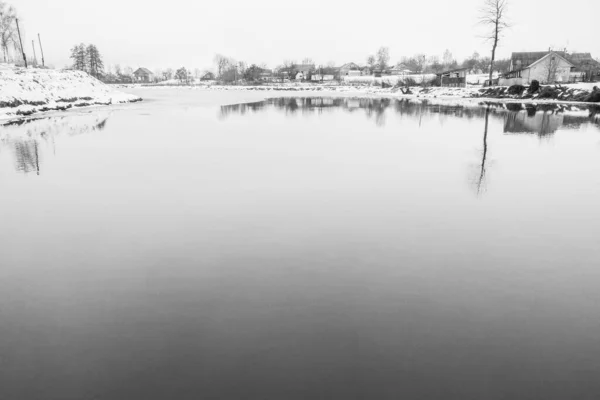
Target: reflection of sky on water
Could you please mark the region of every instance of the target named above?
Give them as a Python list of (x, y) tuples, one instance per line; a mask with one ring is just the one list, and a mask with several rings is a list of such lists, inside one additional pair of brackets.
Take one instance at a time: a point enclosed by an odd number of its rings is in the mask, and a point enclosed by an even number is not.
[[(498, 107), (451, 107), (386, 100), (334, 99), (281, 101), (282, 109), (273, 104), (237, 106), (227, 121), (216, 119), (215, 108), (167, 106), (168, 91), (160, 107), (142, 103), (144, 115), (134, 108), (113, 114), (107, 126), (98, 112), (0, 127), (0, 267), (0, 399), (35, 399), (160, 400), (173, 397), (222, 399), (395, 398), (420, 399), (593, 399), (600, 390), (600, 331), (597, 318), (600, 301), (598, 262), (600, 171), (600, 131), (583, 112), (570, 123), (570, 113), (562, 112), (562, 126), (543, 143), (535, 134), (504, 134), (508, 110)], [(31, 173), (15, 173), (15, 148), (20, 146), (21, 162)], [(529, 113), (521, 107), (514, 111), (516, 124)], [(549, 122), (561, 113), (537, 109)]]
[(0, 158), (6, 150), (12, 150), (15, 168), (18, 172), (29, 173), (35, 172), (39, 176), (43, 160), (44, 149), (51, 148), (52, 153), (55, 153), (55, 138), (59, 136), (72, 136), (104, 130), (110, 114), (105, 112), (83, 113), (37, 118), (18, 120), (5, 123), (0, 126)]

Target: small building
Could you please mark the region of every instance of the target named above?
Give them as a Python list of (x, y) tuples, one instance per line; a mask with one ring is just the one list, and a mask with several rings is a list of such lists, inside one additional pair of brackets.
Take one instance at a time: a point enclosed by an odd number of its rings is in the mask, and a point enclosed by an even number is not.
[(142, 68), (139, 68), (133, 73), (135, 82), (144, 83), (149, 83), (153, 81), (154, 74), (149, 70), (146, 68), (140, 67)]
[(440, 81), (440, 86), (445, 87), (467, 87), (467, 79), (468, 68), (460, 68), (446, 71), (436, 74)]
[(315, 65), (313, 64), (295, 64), (292, 66), (292, 70), (297, 74), (298, 73), (302, 73), (304, 78), (310, 75), (315, 69)]
[(389, 69), (391, 75), (407, 75), (412, 74), (412, 72), (406, 65), (402, 64), (399, 64)]
[(567, 59), (575, 65), (571, 70), (571, 80), (576, 81), (593, 81), (600, 80), (600, 62), (592, 58), (591, 53), (572, 53), (567, 56)]
[(208, 81), (215, 80), (215, 76), (214, 73), (210, 72), (207, 72), (200, 77), (200, 81)]
[[(517, 84), (524, 85), (529, 85), (534, 79), (543, 84), (548, 84), (560, 82), (569, 82), (572, 68), (576, 66), (566, 58), (564, 52), (549, 51), (539, 58), (531, 63), (531, 60), (539, 55), (539, 53), (513, 53), (513, 57), (511, 60), (511, 70), (500, 77), (498, 84), (502, 86), (509, 86)], [(526, 57), (518, 57), (519, 54), (526, 54)]]
[(258, 75), (258, 79), (265, 82), (268, 82), (273, 80), (274, 76), (273, 70), (269, 69), (261, 68), (260, 67)]
[(314, 74), (311, 76), (311, 80), (316, 82), (323, 81), (331, 81), (335, 80), (335, 75), (331, 74), (330, 75), (324, 74)]
[(339, 74), (341, 77), (348, 76), (355, 76), (360, 75), (360, 66), (355, 63), (351, 62), (345, 64), (340, 67), (339, 68)]

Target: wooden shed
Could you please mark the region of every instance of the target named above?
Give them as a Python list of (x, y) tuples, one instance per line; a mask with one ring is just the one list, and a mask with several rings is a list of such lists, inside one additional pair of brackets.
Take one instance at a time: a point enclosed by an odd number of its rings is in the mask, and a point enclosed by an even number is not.
[(441, 72), (436, 75), (440, 78), (440, 86), (445, 87), (467, 87), (467, 79), (468, 68), (460, 68)]

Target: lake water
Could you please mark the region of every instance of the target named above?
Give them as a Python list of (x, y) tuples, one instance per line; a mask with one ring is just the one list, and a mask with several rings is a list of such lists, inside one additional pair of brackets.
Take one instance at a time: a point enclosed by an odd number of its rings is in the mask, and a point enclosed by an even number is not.
[(260, 101), (265, 94), (148, 89), (137, 92), (148, 101), (125, 106), (83, 109), (0, 126), (0, 400), (309, 399), (599, 399), (600, 393), (600, 122), (595, 110), (568, 110), (446, 106), (382, 99), (286, 97)]

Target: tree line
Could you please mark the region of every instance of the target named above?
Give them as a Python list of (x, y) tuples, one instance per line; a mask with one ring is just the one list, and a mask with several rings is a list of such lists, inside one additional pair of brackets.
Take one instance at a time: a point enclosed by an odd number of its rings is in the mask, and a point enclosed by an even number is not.
[[(23, 62), (22, 58), (23, 50), (19, 41), (17, 31), (17, 12), (15, 7), (2, 0), (0, 0), (0, 45), (2, 52), (2, 58), (5, 63), (10, 62)], [(12, 58), (10, 48), (15, 49)]]
[(104, 65), (102, 57), (97, 47), (93, 44), (86, 45), (83, 43), (74, 46), (71, 50), (72, 68), (76, 70), (84, 71), (97, 78), (101, 77), (103, 74)]

